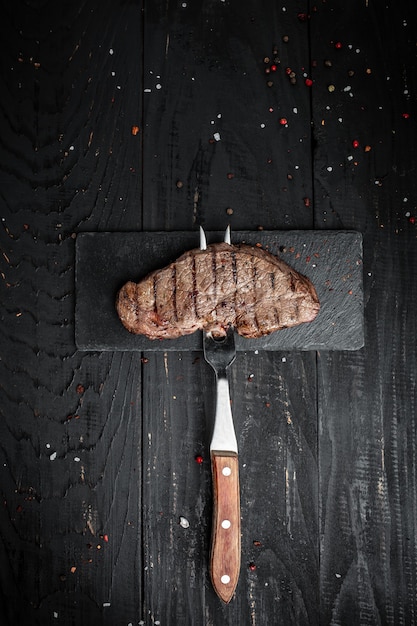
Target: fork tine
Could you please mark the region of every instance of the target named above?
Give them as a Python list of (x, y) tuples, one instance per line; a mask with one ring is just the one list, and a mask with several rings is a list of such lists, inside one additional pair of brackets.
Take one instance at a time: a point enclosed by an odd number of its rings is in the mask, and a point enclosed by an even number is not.
[(231, 245), (231, 233), (230, 224), (229, 224), (226, 229), (224, 237), (224, 242), (230, 245)]
[(201, 225), (200, 228), (200, 249), (202, 250), (206, 250), (207, 248), (207, 243), (205, 234), (204, 230)]

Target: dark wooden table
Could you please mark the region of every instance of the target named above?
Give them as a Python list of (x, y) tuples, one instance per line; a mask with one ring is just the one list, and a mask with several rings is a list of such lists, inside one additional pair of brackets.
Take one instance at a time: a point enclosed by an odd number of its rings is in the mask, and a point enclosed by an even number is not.
[[(0, 520), (0, 623), (5, 626), (251, 625), (417, 624), (417, 422), (416, 417), (417, 193), (416, 161), (417, 33), (416, 11), (412, 0), (328, 0), (313, 5), (250, 0), (32, 1), (3, 2), (1, 26), (1, 201)], [(207, 575), (212, 498), (208, 447), (213, 406), (213, 377), (200, 352), (80, 352), (74, 344), (75, 240), (78, 232), (122, 231), (222, 230), (229, 222), (233, 230), (352, 229), (364, 234), (365, 347), (356, 351), (240, 353), (230, 375), (240, 455), (242, 515), (242, 570), (234, 600), (226, 607), (216, 598)]]

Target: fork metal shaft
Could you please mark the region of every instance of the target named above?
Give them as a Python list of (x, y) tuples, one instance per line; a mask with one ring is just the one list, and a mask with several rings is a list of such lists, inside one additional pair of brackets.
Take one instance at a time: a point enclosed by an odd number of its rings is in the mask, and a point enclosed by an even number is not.
[(222, 373), (216, 374), (217, 384), (217, 391), (215, 416), (213, 432), (210, 447), (210, 451), (221, 451), (238, 452), (237, 441), (234, 428), (233, 420), (230, 403), (229, 385), (226, 373)]

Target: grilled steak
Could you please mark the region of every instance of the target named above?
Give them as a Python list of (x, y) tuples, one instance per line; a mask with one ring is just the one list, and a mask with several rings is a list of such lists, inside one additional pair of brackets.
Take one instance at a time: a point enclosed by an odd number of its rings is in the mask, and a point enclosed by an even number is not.
[(248, 338), (254, 338), (269, 334), (274, 331), (312, 321), (316, 316), (320, 307), (315, 289), (311, 282), (274, 255), (260, 248), (244, 245), (230, 245), (225, 242), (207, 246), (206, 250), (195, 249), (187, 252), (170, 265), (149, 275), (139, 283), (127, 282), (118, 293), (116, 304), (118, 314), (123, 324), (130, 332), (144, 335), (151, 339), (175, 338), (192, 333), (199, 329), (210, 331), (216, 336), (225, 336), (227, 327), (234, 326), (239, 334)]

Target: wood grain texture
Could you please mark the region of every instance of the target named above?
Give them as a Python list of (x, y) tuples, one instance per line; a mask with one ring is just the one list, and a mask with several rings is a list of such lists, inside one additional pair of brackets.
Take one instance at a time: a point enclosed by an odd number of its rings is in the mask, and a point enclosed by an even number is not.
[[(188, 3), (184, 6), (175, 2), (149, 2), (146, 7), (145, 23), (144, 110), (145, 119), (144, 150), (147, 175), (144, 179), (145, 230), (190, 230), (201, 224), (207, 230), (223, 230), (230, 222), (232, 229), (252, 230), (260, 226), (266, 229), (307, 228), (313, 223), (312, 207), (306, 207), (305, 198), (311, 198), (311, 161), (310, 94), (300, 75), (298, 85), (290, 85), (285, 67), (308, 67), (309, 55), (306, 24), (300, 23), (274, 3), (250, 1), (242, 3), (234, 0), (226, 3), (204, 2), (201, 6)], [(266, 74), (274, 56), (279, 56), (279, 72)], [(279, 119), (288, 117), (288, 129), (280, 125)], [(285, 35), (289, 36), (288, 46), (281, 40)]]
[[(406, 1), (381, 10), (371, 3), (333, 4), (330, 10), (324, 5), (312, 23), (313, 56), (318, 60), (315, 72), (315, 123), (317, 144), (315, 170), (316, 226), (328, 228), (354, 226), (364, 231), (365, 321), (365, 349), (351, 355), (324, 353), (319, 358), (320, 455), (321, 493), (321, 579), (322, 619), (324, 623), (385, 624), (414, 624), (416, 604), (415, 579), (415, 420), (415, 312), (417, 293), (413, 275), (416, 264), (415, 193), (415, 153), (410, 143), (415, 131), (416, 57), (410, 50), (415, 46), (414, 15)], [(328, 90), (329, 83), (335, 86), (337, 104)]]
[(241, 517), (240, 506), (239, 463), (237, 454), (231, 453), (227, 455), (223, 453), (212, 451), (211, 456), (213, 488), (213, 506), (212, 539), (210, 561), (211, 580), (218, 596), (227, 604), (232, 598), (239, 578), (241, 557), (241, 535), (240, 523)]
[(1, 580), (0, 621), (6, 625), (34, 624), (129, 623), (141, 612), (140, 424), (141, 364), (139, 356), (77, 354), (74, 343), (74, 234), (87, 224), (94, 229), (118, 227), (126, 206), (132, 206), (124, 225), (132, 228), (141, 220), (137, 208), (140, 173), (137, 167), (139, 145), (130, 128), (140, 117), (140, 97), (123, 98), (121, 92), (142, 73), (138, 64), (126, 64), (131, 54), (140, 61), (140, 10), (130, 5), (115, 8), (111, 2), (87, 3), (18, 2), (2, 8), (2, 50), (1, 151), (2, 173), (1, 214), (1, 407)]

